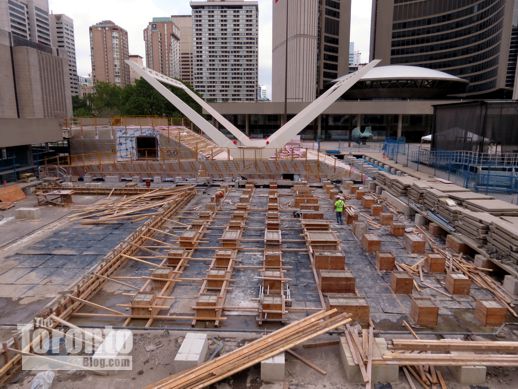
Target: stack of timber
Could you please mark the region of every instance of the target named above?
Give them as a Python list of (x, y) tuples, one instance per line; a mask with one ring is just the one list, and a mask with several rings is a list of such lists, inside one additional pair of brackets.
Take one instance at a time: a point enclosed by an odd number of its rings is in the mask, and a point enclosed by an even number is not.
[(391, 176), (389, 173), (382, 171), (377, 172), (377, 173), (375, 177), (376, 178), (376, 182), (380, 185), (387, 187), (387, 183)]
[(422, 367), (423, 366), (502, 366), (508, 367), (518, 366), (518, 342), (498, 341), (469, 341), (445, 339), (439, 340), (403, 339), (393, 339), (391, 343), (392, 351), (383, 355), (383, 362), (380, 364), (391, 364)]
[(417, 229), (427, 241), (434, 252), (443, 256), (446, 260), (446, 268), (451, 272), (464, 274), (471, 279), (474, 284), (481, 288), (486, 290), (492, 294), (499, 302), (503, 304), (514, 317), (518, 317), (518, 315), (512, 307), (513, 297), (503, 288), (501, 284), (494, 280), (491, 276), (487, 274), (488, 269), (481, 269), (463, 259), (461, 254), (457, 255), (453, 255), (447, 250), (443, 248), (433, 240), (430, 234), (422, 227), (417, 227)]
[(495, 198), (493, 197), (475, 192), (467, 191), (465, 192), (457, 192), (449, 193), (449, 197), (457, 202), (460, 206), (465, 206), (465, 202), (471, 200), (490, 200)]
[(464, 208), (459, 208), (457, 220), (455, 221), (454, 225), (457, 231), (476, 242), (478, 245), (482, 246), (487, 243), (487, 237), (489, 232), (490, 224), (494, 222), (498, 222), (498, 218), (486, 212), (474, 212)]
[(495, 252), (503, 259), (511, 260), (514, 265), (518, 265), (518, 217), (503, 217), (492, 221), (487, 238), (490, 250)]
[(406, 196), (408, 188), (412, 185), (415, 180), (415, 178), (408, 176), (391, 176), (387, 183), (387, 187), (389, 191), (393, 194), (398, 197)]
[(193, 185), (165, 190), (157, 189), (148, 191), (138, 195), (119, 198), (112, 198), (110, 193), (107, 198), (102, 200), (91, 206), (82, 209), (71, 217), (71, 220), (80, 220), (82, 224), (108, 224), (125, 222), (130, 221), (139, 221), (144, 220), (154, 215), (159, 208), (167, 204), (173, 203), (177, 201), (186, 193), (196, 193), (196, 189)]
[(373, 364), (382, 362), (382, 355), (375, 340), (372, 322), (370, 322), (368, 329), (362, 329), (355, 326), (346, 325), (346, 330), (344, 331), (345, 337), (341, 337), (340, 340), (342, 347), (347, 348), (351, 353), (354, 363), (359, 366), (362, 377), (367, 389), (374, 387), (372, 380), (372, 372)]
[(407, 192), (408, 198), (418, 204), (423, 204), (424, 200), (424, 191), (432, 186), (431, 182), (415, 180), (412, 184), (407, 190)]
[(494, 199), (488, 200), (469, 200), (465, 202), (465, 207), (472, 211), (481, 212), (487, 212), (495, 216), (518, 216), (518, 206), (505, 201)]
[(424, 191), (423, 198), (423, 205), (428, 209), (434, 211), (437, 209), (439, 199), (449, 198), (448, 197), (447, 193), (442, 192), (434, 187), (433, 188), (429, 188)]
[(317, 313), (287, 326), (222, 356), (192, 369), (166, 378), (156, 383), (150, 385), (146, 388), (162, 389), (171, 388), (182, 389), (206, 387), (280, 353), (289, 350), (297, 345), (345, 324), (350, 321), (347, 314), (336, 314), (336, 310), (330, 310)]

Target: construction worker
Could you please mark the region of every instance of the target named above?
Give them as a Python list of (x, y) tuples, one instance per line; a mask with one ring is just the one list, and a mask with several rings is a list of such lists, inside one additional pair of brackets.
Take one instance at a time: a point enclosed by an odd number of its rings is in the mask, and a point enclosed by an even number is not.
[(345, 207), (345, 203), (342, 197), (340, 196), (336, 196), (336, 200), (334, 204), (336, 215), (337, 223), (341, 225), (343, 224), (343, 220), (342, 215), (344, 211)]
[(220, 190), (215, 193), (214, 198), (216, 205), (219, 205), (221, 201), (224, 197), (224, 192)]

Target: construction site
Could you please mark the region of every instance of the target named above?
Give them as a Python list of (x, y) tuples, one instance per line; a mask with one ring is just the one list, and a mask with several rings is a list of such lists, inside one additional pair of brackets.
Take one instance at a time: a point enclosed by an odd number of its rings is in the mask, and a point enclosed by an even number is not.
[[(518, 206), (486, 193), (482, 194), (391, 161), (381, 153), (347, 153), (342, 160), (299, 144), (295, 136), (355, 79), (353, 74), (311, 105), (266, 140), (257, 141), (246, 138), (209, 107), (204, 109), (236, 137), (237, 142), (216, 133), (210, 123), (186, 110), (184, 126), (133, 118), (125, 123), (95, 121), (72, 124), (67, 130), (71, 154), (44, 162), (37, 178), (28, 176), (21, 182), (1, 187), (0, 253), (0, 383), (10, 388), (25, 388), (52, 371), (50, 382), (61, 388), (297, 388), (516, 388), (518, 384), (518, 316), (515, 305), (518, 294)], [(132, 334), (131, 368), (105, 370), (60, 357), (69, 356), (67, 332), (75, 331), (75, 353), (92, 362), (104, 360), (98, 347), (107, 340), (97, 331), (105, 328)], [(343, 224), (338, 222), (335, 207), (336, 198), (344, 198)], [(168, 81), (141, 69), (142, 76), (151, 83)], [(121, 345), (109, 358), (125, 356)]]

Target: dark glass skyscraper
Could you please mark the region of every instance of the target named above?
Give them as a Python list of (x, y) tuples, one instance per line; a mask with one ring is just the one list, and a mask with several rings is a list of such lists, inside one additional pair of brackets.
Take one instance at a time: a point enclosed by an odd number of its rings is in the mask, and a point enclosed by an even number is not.
[(482, 95), (498, 97), (510, 97), (516, 76), (516, 65), (518, 49), (518, 27), (517, 0), (373, 0), (371, 44), (371, 58), (381, 59), (383, 64), (401, 64), (421, 66), (446, 72), (470, 81), (466, 95)]

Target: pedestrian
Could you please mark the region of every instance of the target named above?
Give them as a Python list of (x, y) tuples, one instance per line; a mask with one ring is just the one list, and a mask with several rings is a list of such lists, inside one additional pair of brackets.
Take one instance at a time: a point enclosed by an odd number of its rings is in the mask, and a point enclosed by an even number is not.
[(342, 217), (345, 206), (345, 202), (344, 201), (340, 196), (336, 196), (336, 200), (334, 204), (336, 214), (336, 218), (337, 222), (339, 225), (343, 225), (343, 217)]

